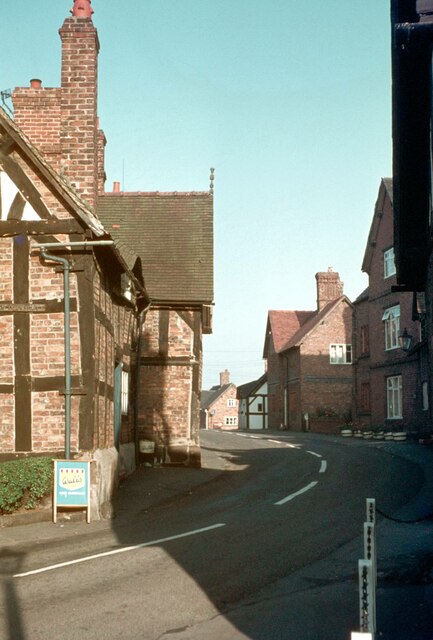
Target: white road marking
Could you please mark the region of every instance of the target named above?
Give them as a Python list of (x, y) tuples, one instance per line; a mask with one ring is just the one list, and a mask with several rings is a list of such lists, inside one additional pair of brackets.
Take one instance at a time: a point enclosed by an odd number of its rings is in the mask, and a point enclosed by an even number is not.
[(320, 469), (319, 471), (320, 473), (324, 473), (326, 471), (327, 467), (327, 462), (326, 460), (322, 460)]
[(291, 444), (286, 444), (287, 447), (292, 448), (297, 448), (295, 445)]
[(124, 547), (110, 551), (92, 555), (61, 563), (22, 573), (16, 574), (12, 577), (16, 578), (28, 576), (54, 570), (97, 559), (135, 550), (142, 548), (180, 539), (226, 526), (225, 523), (219, 523), (211, 526), (160, 539), (128, 547)]
[(259, 436), (251, 435), (248, 436), (252, 439), (260, 439)]
[(292, 494), (275, 503), (274, 504), (274, 505), (279, 506), (284, 504), (298, 496), (308, 491), (318, 484), (318, 483), (319, 482), (315, 481), (309, 484), (298, 491)]
[(273, 439), (269, 439), (268, 442), (269, 442), (280, 444), (284, 444), (280, 441), (274, 440)]
[(308, 453), (319, 458), (322, 458), (322, 455), (319, 454), (312, 451), (307, 451), (307, 453)]

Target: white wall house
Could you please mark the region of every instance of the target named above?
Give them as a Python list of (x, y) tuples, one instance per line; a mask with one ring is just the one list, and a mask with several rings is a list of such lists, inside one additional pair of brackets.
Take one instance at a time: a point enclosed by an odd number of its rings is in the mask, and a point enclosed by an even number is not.
[(265, 373), (262, 377), (257, 380), (245, 384), (238, 387), (237, 394), (239, 402), (239, 428), (249, 430), (268, 429), (268, 398), (267, 377)]

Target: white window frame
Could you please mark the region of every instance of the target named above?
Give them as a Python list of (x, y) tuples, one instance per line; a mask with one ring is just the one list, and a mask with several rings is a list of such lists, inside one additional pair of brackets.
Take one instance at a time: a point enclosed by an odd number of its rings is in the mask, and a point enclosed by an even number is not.
[(335, 365), (352, 365), (352, 344), (342, 344), (334, 343), (329, 345), (329, 360), (330, 364)]
[(395, 376), (390, 376), (386, 378), (387, 413), (387, 419), (400, 419), (403, 417), (402, 410), (402, 375), (397, 375)]
[(398, 341), (400, 330), (400, 305), (396, 305), (385, 310), (382, 319), (384, 321), (385, 343), (385, 350), (390, 350), (399, 348), (399, 339)]
[(129, 373), (122, 370), (121, 385), (121, 415), (128, 415), (129, 403)]
[(236, 407), (236, 399), (232, 398), (228, 398), (227, 401), (227, 407)]
[(383, 252), (384, 270), (384, 279), (388, 278), (396, 274), (394, 247), (393, 247)]
[(238, 424), (238, 416), (225, 416), (224, 421), (224, 425), (227, 426), (237, 426)]

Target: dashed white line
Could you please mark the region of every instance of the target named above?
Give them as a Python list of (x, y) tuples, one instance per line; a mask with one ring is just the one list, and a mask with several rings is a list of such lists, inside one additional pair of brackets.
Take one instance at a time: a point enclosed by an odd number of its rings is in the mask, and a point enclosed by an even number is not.
[(307, 450), (309, 451), (306, 452), (316, 457), (321, 458), (322, 458), (322, 455), (319, 454), (315, 452)]
[(298, 496), (310, 490), (319, 483), (315, 481), (309, 484), (298, 491), (290, 495), (275, 503), (273, 504), (276, 506), (280, 506), (284, 504)]
[(280, 441), (275, 440), (271, 439), (268, 439), (268, 442), (270, 442), (278, 444), (284, 444)]
[(326, 460), (322, 460), (320, 469), (319, 471), (320, 473), (324, 473), (326, 471), (327, 467), (327, 462)]
[(106, 557), (135, 550), (146, 547), (152, 546), (202, 533), (226, 526), (225, 523), (221, 523), (203, 528), (190, 531), (180, 534), (128, 547), (123, 547), (110, 551), (79, 558), (69, 561), (48, 566), (38, 569), (13, 575), (13, 578), (24, 577), (54, 570), (69, 566), (94, 560), (102, 557)]

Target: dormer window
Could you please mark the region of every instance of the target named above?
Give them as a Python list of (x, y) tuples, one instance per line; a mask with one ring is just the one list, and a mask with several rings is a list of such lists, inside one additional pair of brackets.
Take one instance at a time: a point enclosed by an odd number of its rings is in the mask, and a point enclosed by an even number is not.
[(395, 258), (394, 253), (394, 249), (393, 247), (383, 252), (385, 253), (383, 254), (384, 258), (384, 277), (385, 279), (392, 276), (396, 274)]
[(131, 280), (125, 272), (121, 276), (121, 288), (122, 294), (127, 300), (132, 301), (133, 293), (132, 282)]

